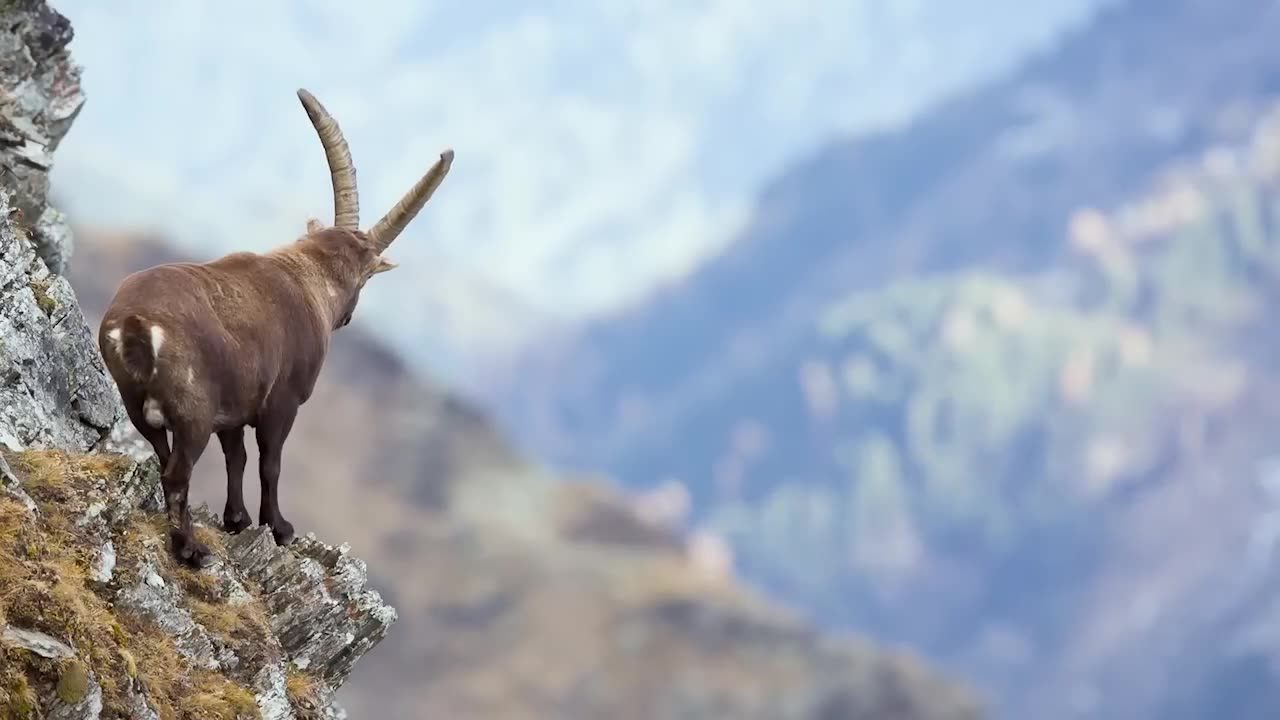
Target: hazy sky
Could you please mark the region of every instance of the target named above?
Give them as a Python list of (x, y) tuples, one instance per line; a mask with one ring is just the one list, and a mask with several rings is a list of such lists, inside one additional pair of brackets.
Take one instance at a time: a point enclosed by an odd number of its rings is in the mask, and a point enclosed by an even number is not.
[(311, 89), (341, 122), (358, 168), (364, 225), (374, 222), (447, 146), (458, 153), (451, 176), (390, 254), (403, 266), (365, 294), (364, 305), (379, 307), (441, 307), (499, 324), (526, 322), (513, 305), (563, 317), (579, 317), (632, 297), (718, 248), (744, 219), (756, 190), (798, 158), (841, 133), (900, 119), (944, 91), (1000, 68), (1080, 18), (1099, 0), (800, 0), (766, 3), (743, 0), (444, 3), (429, 0), (335, 1), (55, 0), (77, 30), (71, 51), (83, 66), (88, 103), (56, 157), (54, 192), (76, 221), (161, 228), (180, 243), (210, 251), (263, 248), (296, 237), (309, 214), (332, 220), (323, 152), (294, 94), (299, 85)]

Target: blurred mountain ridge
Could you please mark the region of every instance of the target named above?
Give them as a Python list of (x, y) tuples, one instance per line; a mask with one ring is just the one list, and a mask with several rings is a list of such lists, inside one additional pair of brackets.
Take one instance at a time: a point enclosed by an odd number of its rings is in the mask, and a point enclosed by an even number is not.
[(1170, 718), (1267, 716), (1277, 708), (1269, 664), (1276, 655), (1270, 485), (1277, 383), (1266, 310), (1274, 303), (1280, 64), (1271, 48), (1280, 26), (1280, 6), (1260, 0), (1133, 0), (1108, 7), (1081, 29), (997, 81), (952, 97), (900, 130), (832, 142), (764, 190), (749, 227), (719, 255), (664, 292), (513, 363), (506, 379), (476, 389), (476, 396), (528, 450), (558, 467), (599, 469), (635, 491), (661, 487), (690, 497), (689, 527), (727, 535), (743, 575), (826, 626), (849, 627), (913, 647), (984, 687), (1007, 717)]

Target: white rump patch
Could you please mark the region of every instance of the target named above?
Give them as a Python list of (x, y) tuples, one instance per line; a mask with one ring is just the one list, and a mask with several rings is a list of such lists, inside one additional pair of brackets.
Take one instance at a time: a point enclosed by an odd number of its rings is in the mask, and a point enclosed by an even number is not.
[(119, 355), (123, 355), (122, 330), (118, 326), (108, 332), (107, 335), (116, 354)]
[(158, 359), (160, 350), (165, 340), (165, 331), (158, 325), (152, 325), (150, 333), (153, 352), (153, 359)]
[(152, 372), (152, 377), (155, 377), (159, 369), (159, 358), (160, 350), (165, 340), (165, 331), (158, 325), (152, 325), (150, 333), (153, 353)]
[(164, 415), (159, 402), (153, 398), (148, 397), (144, 402), (143, 406), (144, 418), (148, 425), (156, 429), (161, 429), (165, 428), (167, 421)]

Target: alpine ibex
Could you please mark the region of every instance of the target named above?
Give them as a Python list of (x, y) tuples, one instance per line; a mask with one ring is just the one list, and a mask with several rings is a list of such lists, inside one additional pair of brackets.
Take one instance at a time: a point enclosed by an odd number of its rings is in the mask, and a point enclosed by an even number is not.
[(98, 332), (99, 349), (119, 390), (130, 421), (153, 447), (160, 464), (173, 555), (196, 568), (208, 564), (210, 550), (194, 537), (187, 497), (192, 471), (213, 435), (217, 435), (226, 460), (227, 496), (222, 522), (227, 532), (238, 533), (251, 525), (243, 497), (243, 475), (247, 460), (243, 428), (254, 427), (259, 451), (261, 497), (258, 524), (269, 525), (278, 544), (292, 543), (294, 528), (281, 514), (277, 491), (282, 449), (300, 406), (309, 399), (325, 358), (332, 333), (350, 322), (364, 285), (372, 276), (397, 267), (382, 254), (427, 202), (452, 166), (453, 150), (443, 151), (433, 166), (383, 218), (367, 231), (360, 230), (356, 176), (347, 144), (337, 123), (309, 92), (301, 88), (297, 94), (323, 146), (331, 176), (335, 221), (330, 228), (311, 218), (301, 238), (263, 253), (235, 252), (205, 263), (180, 262), (155, 266), (126, 276), (106, 310)]

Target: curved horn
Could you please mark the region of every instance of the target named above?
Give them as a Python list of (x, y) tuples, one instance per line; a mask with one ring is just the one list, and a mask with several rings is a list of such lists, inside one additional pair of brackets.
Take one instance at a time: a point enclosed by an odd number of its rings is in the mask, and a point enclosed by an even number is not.
[(334, 227), (358, 230), (359, 210), (356, 175), (348, 146), (336, 121), (311, 93), (304, 89), (298, 89), (297, 94), (322, 143), (330, 170), (334, 199)]
[(451, 167), (454, 155), (453, 149), (449, 149), (441, 153), (439, 158), (429, 171), (413, 186), (395, 206), (368, 231), (367, 235), (380, 254), (392, 243), (426, 203), (441, 183)]

